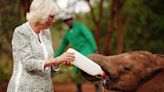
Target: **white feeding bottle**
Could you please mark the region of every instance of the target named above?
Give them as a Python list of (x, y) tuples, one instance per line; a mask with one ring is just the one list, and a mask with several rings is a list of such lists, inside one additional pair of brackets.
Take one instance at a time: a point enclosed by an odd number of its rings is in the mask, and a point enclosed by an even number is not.
[(73, 52), (75, 55), (75, 60), (71, 63), (88, 74), (94, 76), (101, 75), (101, 77), (105, 77), (107, 75), (105, 73), (99, 65), (88, 58), (83, 55), (77, 51), (71, 48), (70, 48), (66, 51), (69, 52)]

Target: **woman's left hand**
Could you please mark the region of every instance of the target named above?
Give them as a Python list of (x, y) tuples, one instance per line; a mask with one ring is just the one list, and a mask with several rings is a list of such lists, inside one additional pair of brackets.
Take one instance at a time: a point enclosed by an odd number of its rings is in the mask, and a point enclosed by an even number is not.
[(58, 63), (58, 64), (63, 63), (69, 65), (73, 65), (71, 63), (75, 58), (74, 53), (70, 52), (64, 52), (63, 54), (58, 57), (56, 57), (56, 59)]

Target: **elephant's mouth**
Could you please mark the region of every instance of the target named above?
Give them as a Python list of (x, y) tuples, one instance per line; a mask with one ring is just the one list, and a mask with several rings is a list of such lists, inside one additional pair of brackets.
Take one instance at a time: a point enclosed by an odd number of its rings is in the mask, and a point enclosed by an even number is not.
[[(118, 78), (115, 78), (110, 75), (108, 75), (108, 77), (103, 80), (103, 86), (107, 89), (118, 92), (125, 92), (120, 89), (118, 88), (113, 88), (112, 85), (116, 83), (118, 80)], [(109, 78), (109, 76), (110, 76), (110, 77)]]
[(106, 73), (106, 77), (103, 78), (103, 84), (106, 89), (111, 89), (111, 85), (112, 85), (118, 81), (119, 79), (119, 77), (118, 77), (113, 74), (112, 75), (109, 71), (107, 72)]

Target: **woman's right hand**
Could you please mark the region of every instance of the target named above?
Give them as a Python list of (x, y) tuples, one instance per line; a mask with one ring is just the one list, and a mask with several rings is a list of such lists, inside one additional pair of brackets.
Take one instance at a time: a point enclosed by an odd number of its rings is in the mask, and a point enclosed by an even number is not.
[(56, 62), (58, 62), (58, 64), (63, 63), (71, 65), (71, 63), (75, 58), (74, 53), (68, 52), (64, 52), (63, 54), (57, 57), (56, 58)]

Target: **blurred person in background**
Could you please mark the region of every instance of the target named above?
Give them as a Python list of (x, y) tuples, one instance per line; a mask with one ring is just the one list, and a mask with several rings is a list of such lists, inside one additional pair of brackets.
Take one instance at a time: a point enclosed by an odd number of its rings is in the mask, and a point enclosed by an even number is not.
[[(68, 45), (70, 43), (73, 48), (85, 56), (87, 56), (96, 52), (97, 50), (97, 48), (95, 40), (90, 30), (82, 23), (77, 22), (73, 20), (73, 16), (70, 14), (69, 14), (65, 16), (63, 20), (66, 25), (68, 25), (69, 28), (66, 31), (65, 35), (61, 44), (58, 50), (56, 51), (55, 56), (58, 56), (62, 54)], [(75, 79), (77, 90), (77, 92), (82, 92), (82, 82), (83, 80), (80, 72), (78, 68), (77, 67), (73, 67), (73, 70), (72, 70), (75, 75)], [(96, 86), (96, 92), (101, 92), (101, 91), (98, 85), (94, 85)]]
[(52, 46), (51, 37), (51, 33), (49, 29), (49, 27), (54, 21), (55, 17), (58, 12), (58, 10), (57, 6), (53, 0), (33, 0), (30, 7), (30, 11), (26, 14), (27, 22), (17, 27), (14, 31), (12, 41), (12, 50), (14, 62), (13, 71), (13, 73), (8, 85), (7, 92), (54, 92), (53, 86), (51, 78), (51, 68), (53, 68), (56, 72), (58, 69), (59, 64), (63, 63), (70, 64), (74, 59), (74, 55), (75, 54), (66, 52), (59, 56), (53, 58), (54, 54)]

